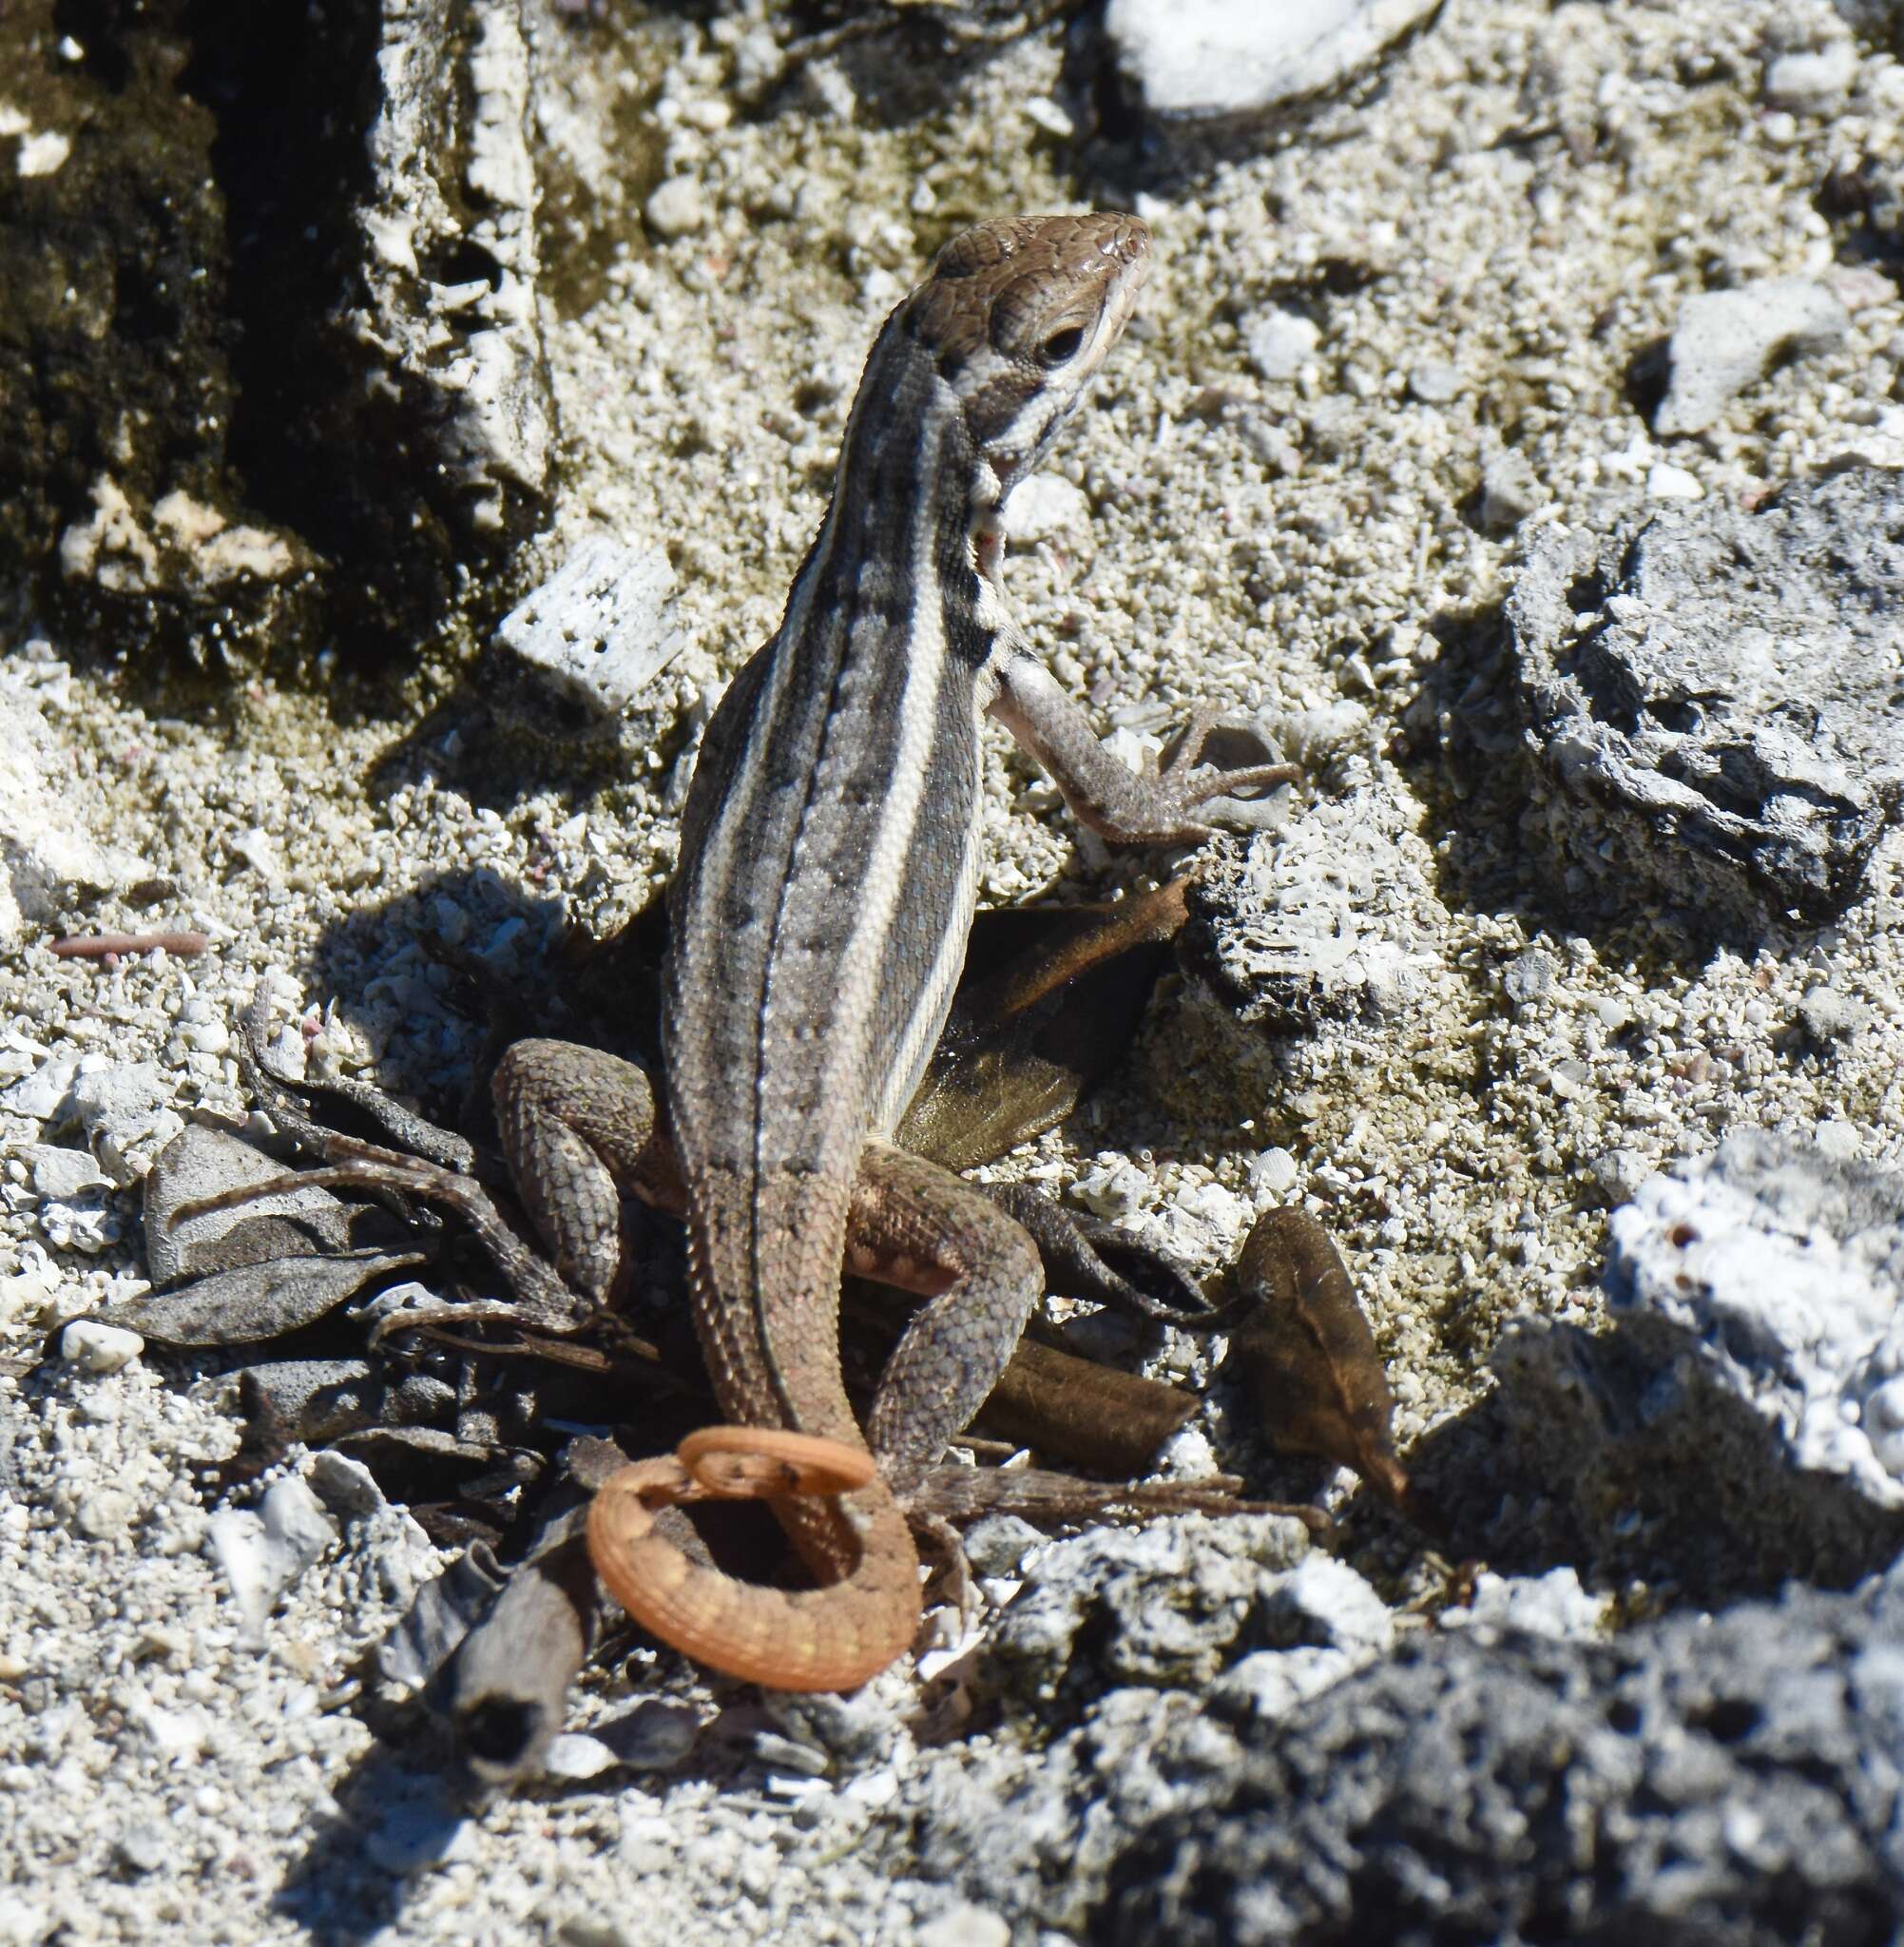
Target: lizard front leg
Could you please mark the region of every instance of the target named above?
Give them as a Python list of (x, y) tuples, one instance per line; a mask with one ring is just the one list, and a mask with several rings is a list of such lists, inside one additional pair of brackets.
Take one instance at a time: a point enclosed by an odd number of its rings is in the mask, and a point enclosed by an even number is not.
[(1046, 769), (1079, 819), (1113, 843), (1156, 845), (1195, 843), (1221, 825), (1263, 829), (1271, 817), (1264, 803), (1234, 797), (1237, 791), (1260, 790), (1298, 780), (1299, 768), (1282, 763), (1225, 769), (1197, 762), (1217, 719), (1214, 711), (1197, 710), (1175, 759), (1162, 770), (1143, 775), (1132, 771), (1105, 747), (1079, 705), (1028, 649), (1003, 638), (989, 666), (998, 685), (988, 709)]

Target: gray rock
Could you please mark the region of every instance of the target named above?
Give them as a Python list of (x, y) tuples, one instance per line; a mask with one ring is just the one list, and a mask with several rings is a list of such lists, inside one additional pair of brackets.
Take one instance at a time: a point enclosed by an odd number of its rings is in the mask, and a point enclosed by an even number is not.
[(1794, 1575), (1840, 1583), (1889, 1560), (1904, 1541), (1904, 1176), (1833, 1158), (1812, 1145), (1749, 1130), (1646, 1183), (1611, 1219), (1612, 1253), (1606, 1280), (1614, 1330), (1601, 1335), (1529, 1320), (1505, 1336), (1492, 1357), (1501, 1386), (1494, 1401), (1522, 1454), (1516, 1472), (1526, 1494), (1545, 1492), (1568, 1510), (1603, 1571), (1612, 1574), (1668, 1560), (1683, 1587), (1711, 1590), (1767, 1588)]
[(1139, 1684), (1202, 1687), (1242, 1650), (1317, 1640), (1310, 1609), (1285, 1593), (1290, 1569), (1307, 1551), (1307, 1533), (1298, 1522), (1276, 1516), (1180, 1517), (1155, 1521), (1134, 1531), (1100, 1531), (1055, 1544), (1026, 1566), (1023, 1590), (1005, 1611), (986, 1656), (987, 1682), (1049, 1698), (1067, 1685)]
[(1904, 476), (1863, 468), (1794, 483), (1756, 514), (1711, 502), (1664, 511), (1602, 541), (1553, 531), (1535, 541), (1506, 606), (1537, 769), (1552, 786), (1532, 818), (1568, 863), (1570, 893), (1598, 878), (1624, 902), (1640, 887), (1757, 929), (1791, 911), (1809, 922), (1836, 916), (1857, 895), (1869, 857), (1904, 787), (1904, 698), (1895, 670), (1898, 588), (1904, 586)]
[(1242, 1947), (1357, 1939), (1430, 1942), (1460, 1939), (1763, 1943), (1887, 1940), (1904, 1913), (1904, 1571), (1846, 1596), (1802, 1591), (1710, 1619), (1690, 1613), (1635, 1629), (1606, 1647), (1512, 1636), (1491, 1647), (1462, 1634), (1414, 1637), (1394, 1659), (1349, 1679), (1282, 1724), (1245, 1726), (1240, 1763), (1220, 1783), (1190, 1786), (1124, 1848), (1086, 1934), (1093, 1940)]
[(1715, 424), (1734, 397), (1763, 376), (1777, 358), (1823, 350), (1842, 340), (1850, 322), (1842, 301), (1828, 287), (1798, 277), (1766, 280), (1740, 289), (1698, 294), (1683, 304), (1667, 347), (1669, 385), (1653, 419), (1653, 432), (1662, 436), (1693, 434)]
[(1446, 404), (1459, 396), (1463, 388), (1461, 375), (1456, 367), (1445, 361), (1423, 361), (1411, 368), (1407, 376), (1409, 395), (1418, 402), (1429, 404)]
[[(244, 1400), (248, 1417), (262, 1417), (274, 1432), (282, 1429), (285, 1436), (317, 1444), (377, 1422), (383, 1381), (373, 1378), (368, 1362), (358, 1359), (298, 1359), (261, 1362), (244, 1369)], [(324, 1484), (314, 1479), (314, 1487), (322, 1495)], [(324, 1459), (338, 1460), (342, 1456), (323, 1455)]]
[(1017, 1516), (1006, 1513), (982, 1517), (964, 1532), (963, 1542), (967, 1560), (973, 1572), (982, 1576), (1008, 1576), (1017, 1572), (1029, 1552), (1044, 1544), (1046, 1537), (1042, 1532)]
[(1011, 542), (1028, 546), (1063, 535), (1088, 536), (1091, 517), (1089, 499), (1081, 488), (1061, 475), (1049, 472), (1031, 474), (1015, 488), (1001, 511)]
[(95, 1070), (80, 1069), (68, 1095), (67, 1106), (107, 1173), (124, 1187), (146, 1174), (161, 1152), (184, 1129), (182, 1116), (168, 1105), (175, 1084), (156, 1062), (112, 1063)]
[(158, 1870), (173, 1857), (170, 1840), (163, 1825), (143, 1821), (129, 1824), (122, 1831), (114, 1848), (118, 1860), (128, 1871), (142, 1876)]
[(1385, 48), (1433, 14), (1437, 0), (1309, 0), (1301, 7), (1267, 7), (1259, 0), (1110, 0), (1102, 27), (1117, 67), (1148, 114), (1162, 121), (1239, 121), (1264, 115), (1286, 104), (1333, 87), (1373, 61)]
[(1519, 955), (1502, 971), (1502, 988), (1507, 998), (1518, 1008), (1548, 998), (1554, 991), (1558, 981), (1559, 966), (1551, 954), (1539, 948), (1529, 948)]
[(88, 1320), (77, 1320), (66, 1327), (61, 1339), (61, 1357), (89, 1375), (107, 1375), (121, 1371), (144, 1351), (144, 1341), (136, 1333)]
[(1500, 450), (1490, 454), (1483, 468), (1479, 511), (1483, 525), (1497, 531), (1514, 527), (1533, 512), (1548, 496), (1529, 462), (1518, 452)]
[(673, 623), (675, 575), (663, 548), (633, 549), (598, 536), (583, 543), (554, 574), (508, 615), (497, 628), (497, 641), (533, 669), (599, 714), (613, 714), (631, 703), (662, 674), (684, 646), (686, 637)]
[(1853, 1039), (1875, 1020), (1874, 1011), (1867, 1004), (1823, 984), (1809, 989), (1798, 1004), (1798, 1020), (1806, 1034), (1820, 1046)]
[(221, 1509), (211, 1515), (207, 1527), (207, 1546), (224, 1575), (241, 1617), (240, 1641), (256, 1647), (262, 1644), (264, 1626), (280, 1596), (311, 1567), (337, 1534), (334, 1524), (302, 1478), (291, 1475), (275, 1482), (265, 1493), (259, 1511)]
[(1728, 1137), (1717, 1150), (1648, 1180), (1633, 1202), (1613, 1212), (1606, 1288), (1614, 1318), (1655, 1318), (1673, 1329), (1699, 1373), (1692, 1384), (1715, 1387), (1745, 1402), (1783, 1444), (1789, 1467), (1833, 1475), (1883, 1509), (1904, 1509), (1904, 1175), (1832, 1159), (1810, 1146), (1754, 1130)]

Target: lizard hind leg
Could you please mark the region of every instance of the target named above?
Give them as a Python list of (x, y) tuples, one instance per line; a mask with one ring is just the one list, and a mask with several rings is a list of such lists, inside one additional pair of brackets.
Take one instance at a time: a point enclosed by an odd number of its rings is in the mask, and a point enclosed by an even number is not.
[(886, 1363), (868, 1416), (867, 1437), (888, 1485), (902, 1497), (919, 1481), (985, 1402), (1013, 1356), (1028, 1316), (1045, 1289), (1036, 1243), (995, 1204), (952, 1173), (894, 1147), (868, 1145), (856, 1184), (849, 1234), (848, 1268), (861, 1275), (929, 1296)]
[(621, 1192), (626, 1190), (662, 1208), (680, 1208), (680, 1187), (651, 1082), (644, 1069), (598, 1050), (561, 1041), (531, 1039), (511, 1044), (498, 1062), (492, 1085), (497, 1126), (517, 1191), (564, 1276), (598, 1304), (606, 1299), (621, 1263)]

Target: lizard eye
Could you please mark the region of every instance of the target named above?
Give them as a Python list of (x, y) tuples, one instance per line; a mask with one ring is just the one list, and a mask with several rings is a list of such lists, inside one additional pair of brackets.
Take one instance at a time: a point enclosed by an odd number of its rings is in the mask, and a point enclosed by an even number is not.
[(1040, 363), (1048, 368), (1053, 368), (1066, 362), (1077, 354), (1084, 341), (1085, 334), (1083, 327), (1074, 325), (1061, 329), (1048, 337), (1039, 345), (1037, 355)]

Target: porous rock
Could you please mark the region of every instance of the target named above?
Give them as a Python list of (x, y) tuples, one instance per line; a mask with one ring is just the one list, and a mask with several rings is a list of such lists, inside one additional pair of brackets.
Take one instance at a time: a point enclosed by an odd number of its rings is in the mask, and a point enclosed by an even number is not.
[(1291, 1601), (1283, 1596), (1291, 1567), (1306, 1552), (1306, 1533), (1298, 1523), (1270, 1515), (1223, 1519), (1185, 1515), (1128, 1531), (1101, 1531), (1051, 1546), (1026, 1565), (1024, 1588), (1002, 1619), (987, 1658), (992, 1681), (1049, 1697), (1068, 1681), (1201, 1687), (1242, 1650), (1306, 1640), (1314, 1625), (1290, 1622)]
[(680, 653), (686, 637), (673, 622), (674, 573), (664, 548), (632, 548), (600, 536), (587, 540), (498, 625), (497, 642), (525, 665), (595, 712), (611, 715), (639, 697)]
[(1505, 610), (1537, 770), (1552, 786), (1532, 814), (1567, 864), (1572, 894), (1595, 879), (1624, 901), (1636, 886), (1750, 927), (1790, 913), (1814, 923), (1840, 913), (1857, 895), (1869, 857), (1904, 790), (1904, 696), (1894, 658), (1904, 578), (1904, 478), (1872, 468), (1794, 482), (1767, 506), (1750, 514), (1712, 501), (1664, 510), (1601, 538), (1544, 530), (1520, 572)]
[(1694, 1589), (1765, 1588), (1797, 1574), (1839, 1585), (1889, 1560), (1904, 1540), (1904, 1175), (1833, 1157), (1814, 1143), (1749, 1129), (1646, 1182), (1611, 1218), (1612, 1252), (1605, 1282), (1615, 1329), (1603, 1335), (1528, 1321), (1507, 1336), (1493, 1357), (1503, 1385), (1496, 1399), (1524, 1453), (1523, 1487), (1543, 1488), (1570, 1508), (1589, 1550), (1609, 1571), (1652, 1552)]
[(1371, 1023), (1393, 1016), (1420, 997), (1440, 968), (1434, 941), (1419, 923), (1418, 902), (1427, 893), (1423, 869), (1402, 843), (1413, 816), (1384, 781), (1359, 776), (1339, 789), (1316, 794), (1279, 831), (1253, 839), (1246, 853), (1213, 855), (1187, 895), (1190, 921), (1181, 943), (1185, 961), (1246, 1024), (1279, 1031), (1318, 1020)]
[(1904, 1571), (1845, 1596), (1801, 1590), (1714, 1618), (1689, 1613), (1638, 1628), (1606, 1646), (1512, 1635), (1491, 1646), (1464, 1634), (1414, 1637), (1393, 1658), (1348, 1680), (1281, 1724), (1246, 1728), (1240, 1761), (1219, 1782), (1183, 1790), (1122, 1851), (1089, 1938), (1253, 1947), (1352, 1938), (1724, 1941), (1754, 1947), (1795, 1939), (1883, 1940), (1904, 1908), (1904, 1768), (1898, 1755), (1904, 1729)]

